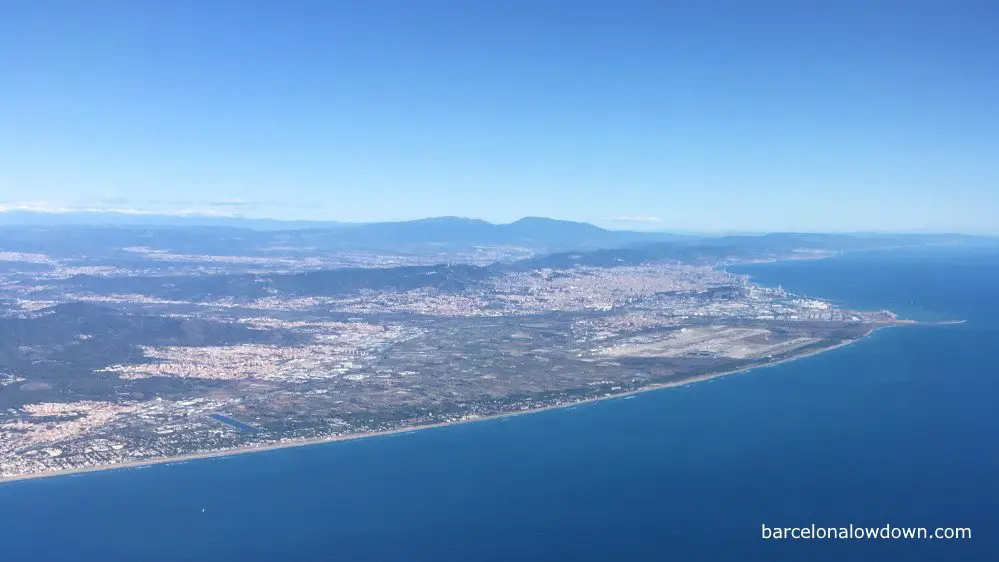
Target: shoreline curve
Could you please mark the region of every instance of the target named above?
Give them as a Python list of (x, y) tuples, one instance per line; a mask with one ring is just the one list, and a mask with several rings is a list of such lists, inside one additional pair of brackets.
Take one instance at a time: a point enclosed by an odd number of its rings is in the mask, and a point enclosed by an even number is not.
[(304, 439), (258, 445), (168, 457), (158, 457), (105, 465), (24, 474), (0, 478), (0, 485), (22, 481), (118, 470), (123, 470), (206, 459), (228, 457), (277, 450), (395, 435), (431, 429), (514, 417), (548, 411), (563, 409), (660, 390), (675, 388), (754, 370), (776, 366), (842, 348), (864, 340), (879, 329), (899, 325), (899, 323), (872, 327), (871, 331), (861, 337), (766, 364), (749, 366), (732, 370), (694, 376), (686, 379), (650, 385), (642, 388), (555, 405), (510, 412), (506, 412), (469, 419), (401, 427), (390, 430), (350, 434), (312, 439)]

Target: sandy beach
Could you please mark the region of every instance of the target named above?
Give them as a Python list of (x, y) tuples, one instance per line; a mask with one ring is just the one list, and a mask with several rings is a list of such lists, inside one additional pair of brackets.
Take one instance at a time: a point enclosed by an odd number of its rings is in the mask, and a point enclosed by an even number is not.
[(225, 457), (289, 448), (382, 436), (386, 436), (454, 425), (506, 418), (571, 407), (602, 401), (621, 398), (647, 392), (683, 386), (726, 376), (770, 367), (841, 348), (862, 340), (878, 329), (909, 323), (902, 321), (877, 327), (863, 337), (791, 357), (763, 365), (755, 365), (733, 370), (700, 375), (676, 381), (651, 385), (638, 389), (556, 405), (503, 413), (471, 419), (402, 427), (392, 430), (342, 435), (315, 439), (291, 440), (285, 442), (273, 443), (170, 457), (152, 458), (98, 466), (56, 471), (33, 473), (0, 478), (0, 484), (25, 480), (142, 467), (161, 464), (178, 463), (192, 460)]

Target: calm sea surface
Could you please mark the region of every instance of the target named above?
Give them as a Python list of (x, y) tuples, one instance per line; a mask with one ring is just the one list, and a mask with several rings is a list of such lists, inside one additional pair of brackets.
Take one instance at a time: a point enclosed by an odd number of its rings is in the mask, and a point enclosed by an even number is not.
[[(11, 483), (0, 485), (0, 561), (342, 560), (346, 561), (597, 560), (883, 561), (998, 560), (999, 540), (999, 251), (935, 249), (856, 254), (822, 261), (773, 264), (739, 268), (762, 282), (864, 308), (888, 308), (915, 319), (967, 319), (957, 326), (917, 326), (882, 330), (857, 345), (782, 365), (684, 387), (539, 414), (384, 437), (218, 459)], [(768, 542), (759, 537), (761, 524), (773, 526), (956, 526), (973, 528), (972, 541)]]

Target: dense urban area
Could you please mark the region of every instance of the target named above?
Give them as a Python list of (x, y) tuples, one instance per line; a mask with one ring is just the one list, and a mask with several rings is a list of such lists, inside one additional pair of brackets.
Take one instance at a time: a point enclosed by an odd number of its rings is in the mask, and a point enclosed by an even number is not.
[(728, 249), (670, 250), (569, 250), (512, 243), (397, 251), (343, 248), (332, 250), (271, 245), (264, 252), (198, 253), (190, 244), (167, 248), (136, 245), (131, 234), (105, 252), (52, 252), (23, 243), (24, 237), (0, 247), (0, 479), (328, 439), (490, 417), (608, 397), (769, 364), (854, 341), (880, 326), (899, 322), (891, 312), (845, 310), (829, 302), (758, 284), (727, 269), (739, 262), (829, 256), (829, 247), (741, 253)]

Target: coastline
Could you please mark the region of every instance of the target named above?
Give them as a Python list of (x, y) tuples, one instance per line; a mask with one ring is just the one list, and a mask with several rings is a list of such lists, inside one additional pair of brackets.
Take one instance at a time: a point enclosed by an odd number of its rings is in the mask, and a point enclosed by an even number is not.
[[(963, 324), (966, 320), (924, 321), (904, 319), (872, 323), (868, 332), (856, 338), (763, 364), (748, 365), (740, 368), (693, 376), (669, 382), (653, 384), (632, 390), (572, 401), (560, 404), (492, 414), (469, 419), (404, 426), (389, 430), (374, 431), (308, 439), (294, 439), (272, 443), (266, 443), (166, 457), (153, 457), (103, 465), (21, 474), (10, 476), (0, 476), (0, 486), (10, 482), (143, 467), (162, 464), (181, 463), (193, 460), (226, 457), (275, 450), (407, 433), (423, 430), (475, 422), (501, 419), (551, 410), (565, 409), (600, 401), (627, 397), (642, 393), (678, 387), (785, 363), (844, 347), (865, 339), (878, 330), (900, 325), (940, 325)], [(819, 261), (858, 251), (854, 250), (825, 253), (794, 255), (740, 261), (733, 263), (717, 263), (712, 267), (721, 267), (775, 263), (790, 261)], [(901, 246), (867, 251), (877, 251), (904, 248), (909, 246)]]
[(874, 327), (866, 334), (857, 338), (762, 365), (754, 365), (732, 370), (700, 375), (677, 381), (654, 384), (638, 389), (555, 405), (485, 416), (477, 418), (403, 427), (390, 430), (351, 434), (312, 439), (305, 439), (176, 456), (152, 458), (98, 466), (25, 474), (0, 478), (0, 485), (20, 481), (135, 468), (205, 459), (227, 457), (276, 450), (407, 433), (429, 429), (507, 418), (553, 410), (563, 409), (660, 390), (679, 387), (786, 363), (845, 347), (863, 340), (880, 329), (909, 323), (898, 322)]

